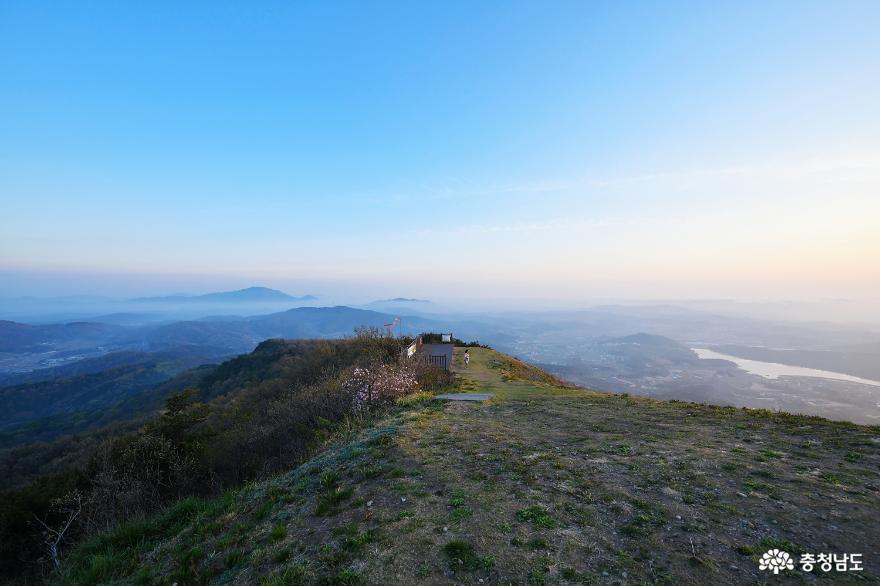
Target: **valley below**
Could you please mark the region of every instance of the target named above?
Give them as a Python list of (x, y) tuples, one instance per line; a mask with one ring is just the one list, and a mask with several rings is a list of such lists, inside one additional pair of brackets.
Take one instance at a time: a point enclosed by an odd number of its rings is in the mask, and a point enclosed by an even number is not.
[[(833, 331), (753, 322), (665, 308), (603, 308), (566, 314), (470, 315), (422, 313), (400, 317), (414, 331), (453, 332), (456, 340), (480, 340), (498, 351), (472, 343), (468, 367), (456, 347), (453, 379), (422, 378), (429, 389), (495, 395), (487, 404), (440, 403), (428, 392), (390, 403), (368, 416), (352, 410), (350, 377), (379, 353), (386, 364), (396, 363), (408, 341), (380, 330), (399, 316), (370, 309), (340, 306), (295, 308), (275, 313), (124, 325), (94, 323), (28, 324), (1, 322), (6, 360), (0, 373), (0, 465), (7, 539), (2, 557), (8, 572), (40, 572), (58, 584), (158, 583), (354, 584), (359, 583), (616, 583), (703, 584), (706, 574), (725, 584), (759, 581), (756, 559), (763, 549), (859, 551), (864, 537), (876, 535), (879, 386), (860, 381), (866, 361), (845, 363), (835, 345), (858, 344), (861, 352), (873, 352), (872, 332)], [(110, 532), (86, 524), (77, 528), (79, 541), (59, 573), (47, 574), (39, 534), (30, 528), (34, 515), (58, 515), (54, 502), (79, 494), (89, 495), (89, 524), (103, 518)], [(809, 363), (743, 368), (769, 347), (815, 347), (820, 340), (831, 347), (782, 358)], [(841, 373), (821, 373), (816, 357), (841, 365)], [(880, 572), (872, 555), (863, 577)]]
[[(743, 368), (734, 361), (742, 360), (712, 352), (701, 355), (682, 345), (676, 359), (659, 349), (642, 345), (635, 349), (628, 343), (611, 342), (600, 344), (601, 350), (591, 346), (575, 359), (563, 364), (544, 362), (548, 357), (540, 352), (518, 354), (575, 384), (621, 393), (629, 393), (657, 398), (683, 400), (726, 406), (745, 407), (812, 415), (870, 425), (880, 424), (880, 384), (839, 373), (817, 376), (825, 372), (806, 368), (769, 364), (760, 371), (776, 373), (772, 377)], [(833, 374), (840, 378), (828, 378)]]

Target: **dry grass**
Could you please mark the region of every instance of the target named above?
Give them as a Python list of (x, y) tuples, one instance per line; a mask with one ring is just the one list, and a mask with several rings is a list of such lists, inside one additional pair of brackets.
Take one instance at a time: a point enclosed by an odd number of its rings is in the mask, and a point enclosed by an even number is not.
[(148, 583), (178, 581), (184, 574), (211, 583), (438, 584), (543, 584), (590, 583), (729, 584), (761, 582), (755, 559), (769, 544), (784, 545), (790, 552), (864, 552), (866, 579), (878, 575), (880, 430), (818, 419), (636, 398), (573, 389), (536, 374), (532, 368), (488, 350), (471, 349), (471, 365), (459, 378), (458, 389), (498, 393), (498, 400), (490, 404), (436, 403), (425, 396), (407, 403), (402, 411), (355, 441), (338, 446), (287, 475), (242, 489), (229, 506), (219, 508), (175, 534), (148, 542), (132, 567), (116, 577), (139, 575)]

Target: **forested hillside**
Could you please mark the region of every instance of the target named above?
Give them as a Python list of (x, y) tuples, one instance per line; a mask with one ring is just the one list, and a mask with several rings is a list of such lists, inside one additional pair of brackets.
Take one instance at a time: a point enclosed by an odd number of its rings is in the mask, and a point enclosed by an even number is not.
[[(64, 465), (54, 473), (37, 478), (27, 486), (0, 494), (0, 565), (3, 575), (28, 581), (53, 569), (52, 553), (45, 547), (42, 523), (54, 528), (76, 516), (60, 545), (63, 552), (72, 543), (190, 495), (214, 496), (226, 489), (295, 466), (340, 425), (353, 425), (385, 407), (389, 393), (405, 394), (415, 388), (417, 372), (398, 366), (405, 340), (384, 338), (367, 329), (353, 339), (328, 341), (265, 341), (252, 353), (198, 373), (184, 390), (170, 396), (161, 415), (144, 421), (134, 429), (126, 425), (69, 440), (67, 445), (80, 451), (76, 458), (60, 450), (39, 450), (29, 446), (18, 453), (38, 460), (51, 452), (64, 459)], [(32, 471), (51, 464), (44, 462), (31, 465)], [(423, 386), (433, 384), (431, 380), (423, 378)]]
[(188, 383), (190, 375), (182, 375), (179, 380), (173, 380), (175, 375), (200, 364), (203, 360), (198, 354), (158, 353), (138, 353), (128, 352), (90, 360), (80, 369), (76, 363), (55, 369), (59, 376), (43, 380), (38, 371), (20, 378), (34, 377), (38, 381), (0, 387), (0, 449), (25, 443), (52, 440), (58, 436), (73, 434), (150, 413), (161, 406), (168, 394)]

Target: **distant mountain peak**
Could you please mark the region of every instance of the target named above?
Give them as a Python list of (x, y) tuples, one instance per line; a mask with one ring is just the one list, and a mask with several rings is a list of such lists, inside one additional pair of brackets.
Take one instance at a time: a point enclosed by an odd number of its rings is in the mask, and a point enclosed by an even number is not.
[(260, 286), (252, 286), (243, 289), (225, 292), (211, 293), (195, 297), (204, 300), (212, 299), (245, 300), (294, 300), (295, 298), (279, 290), (269, 288)]
[(398, 297), (394, 297), (396, 298), (384, 299), (375, 301), (371, 304), (403, 303), (419, 303), (426, 304), (431, 302), (425, 299), (412, 298)]
[(310, 295), (295, 297), (278, 290), (260, 286), (252, 286), (247, 288), (231, 291), (210, 293), (201, 295), (187, 296), (162, 296), (137, 299), (137, 301), (164, 302), (221, 302), (225, 303), (246, 302), (287, 302), (310, 301), (317, 299), (317, 297)]

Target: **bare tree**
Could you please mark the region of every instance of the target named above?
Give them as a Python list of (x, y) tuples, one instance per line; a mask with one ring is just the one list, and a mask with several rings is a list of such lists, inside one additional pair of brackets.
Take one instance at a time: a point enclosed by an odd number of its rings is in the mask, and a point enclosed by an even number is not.
[(82, 496), (77, 490), (64, 497), (53, 501), (53, 508), (60, 514), (62, 519), (56, 527), (50, 526), (36, 515), (33, 516), (42, 527), (42, 533), (46, 547), (56, 570), (60, 568), (61, 558), (61, 546), (67, 533), (82, 510)]

